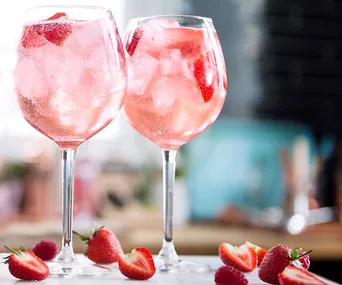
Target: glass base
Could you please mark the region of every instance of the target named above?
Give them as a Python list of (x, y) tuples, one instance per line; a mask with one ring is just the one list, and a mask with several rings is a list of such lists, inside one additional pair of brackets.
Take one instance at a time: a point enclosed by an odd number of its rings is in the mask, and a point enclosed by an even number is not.
[(107, 275), (111, 273), (111, 269), (101, 266), (97, 265), (85, 264), (63, 264), (56, 262), (51, 262), (46, 264), (48, 265), (50, 272), (50, 277), (66, 278), (89, 277), (97, 277)]
[(204, 273), (211, 272), (211, 268), (209, 265), (205, 264), (197, 263), (185, 260), (179, 260), (175, 262), (168, 262), (162, 259), (158, 258), (157, 257), (154, 261), (158, 272), (177, 273)]
[(184, 260), (180, 260), (174, 246), (173, 242), (164, 240), (163, 245), (158, 255), (154, 260), (157, 272), (181, 273), (199, 273), (204, 272), (202, 273), (210, 272), (211, 268), (209, 265), (197, 263), (189, 261)]

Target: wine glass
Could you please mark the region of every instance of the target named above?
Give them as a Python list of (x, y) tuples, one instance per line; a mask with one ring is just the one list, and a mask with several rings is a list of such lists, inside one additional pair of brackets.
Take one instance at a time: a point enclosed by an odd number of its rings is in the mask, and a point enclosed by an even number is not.
[(126, 57), (128, 73), (128, 82), (127, 93), (124, 104), (124, 111), (129, 123), (141, 134), (155, 143), (162, 149), (163, 161), (164, 223), (164, 239), (162, 248), (156, 260), (158, 271), (177, 272), (199, 272), (211, 270), (209, 266), (180, 260), (175, 250), (173, 242), (173, 202), (175, 179), (176, 155), (179, 148), (209, 127), (217, 118), (223, 106), (226, 94), (227, 84), (226, 70), (223, 55), (218, 36), (211, 19), (202, 17), (176, 15), (174, 16), (158, 16), (133, 19), (129, 22), (125, 35), (124, 43), (126, 50)]
[(110, 123), (118, 113), (122, 106), (127, 84), (127, 78), (126, 65), (123, 46), (113, 17), (110, 11), (100, 7), (84, 6), (45, 6), (32, 8), (26, 11), (24, 24), (16, 52), (17, 59), (14, 71), (14, 87), (17, 101), (20, 111), (27, 122), (40, 132), (57, 143), (61, 151), (62, 159), (62, 228), (63, 232), (61, 249), (59, 254), (53, 262), (49, 264), (51, 275), (60, 276), (96, 276), (110, 273), (109, 269), (98, 266), (80, 264), (75, 257), (72, 244), (74, 181), (74, 159), (76, 150), (79, 145), (100, 131)]

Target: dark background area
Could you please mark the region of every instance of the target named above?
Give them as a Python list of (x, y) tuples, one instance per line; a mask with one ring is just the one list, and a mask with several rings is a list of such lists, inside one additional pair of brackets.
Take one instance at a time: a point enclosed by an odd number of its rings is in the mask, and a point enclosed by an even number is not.
[[(342, 127), (342, 1), (332, 0), (288, 0), (284, 1), (278, 0), (218, 0), (214, 1), (198, 0), (188, 0), (185, 13), (201, 15), (213, 18), (215, 26), (219, 35), (225, 56), (228, 73), (229, 89), (228, 96), (221, 117), (268, 119), (303, 123), (311, 129), (318, 145), (326, 134), (337, 136), (341, 135)], [(342, 261), (315, 261), (312, 265), (312, 271), (341, 283), (342, 275), (339, 271)]]
[(342, 82), (342, 1), (330, 0), (305, 0), (301, 1), (293, 0), (283, 1), (267, 0), (245, 0), (237, 1), (217, 0), (213, 6), (210, 1), (200, 0), (191, 0), (187, 6), (191, 13), (212, 17), (220, 37), (226, 60), (229, 78), (229, 95), (222, 116), (266, 118), (298, 122), (304, 123), (312, 129), (318, 141), (325, 133), (341, 134), (342, 130), (342, 101), (341, 96)]

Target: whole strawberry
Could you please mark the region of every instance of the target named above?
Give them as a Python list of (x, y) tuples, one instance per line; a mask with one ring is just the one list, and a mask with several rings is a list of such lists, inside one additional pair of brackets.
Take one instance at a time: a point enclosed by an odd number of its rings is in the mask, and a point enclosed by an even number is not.
[(304, 251), (306, 250), (301, 249), (299, 254), (303, 256), (299, 259), (299, 263), (300, 262), (302, 267), (306, 270), (308, 270), (310, 266), (310, 258), (307, 252)]
[(235, 268), (229, 265), (225, 265), (223, 266), (222, 266), (216, 271), (215, 276), (215, 284), (218, 285), (247, 285), (248, 281), (244, 274)]
[(123, 256), (123, 251), (119, 241), (114, 233), (110, 229), (102, 227), (93, 232), (93, 236), (89, 237), (84, 236), (74, 231), (73, 233), (79, 236), (81, 240), (86, 242), (85, 255), (91, 260), (96, 263), (103, 264), (109, 264), (117, 262), (122, 254)]
[(47, 261), (51, 260), (55, 258), (58, 252), (58, 248), (57, 244), (53, 241), (47, 240), (42, 240), (36, 244), (32, 250), (34, 254), (40, 258), (45, 261)]
[(4, 263), (8, 264), (9, 272), (15, 277), (19, 279), (31, 281), (37, 281), (46, 279), (49, 275), (49, 269), (45, 263), (31, 251), (27, 251), (22, 245), (18, 251), (14, 251), (14, 250), (5, 246), (5, 248), (11, 252), (11, 255), (7, 257)]
[(301, 248), (297, 248), (293, 250), (288, 247), (289, 246), (283, 245), (277, 245), (268, 250), (268, 251), (259, 267), (258, 275), (261, 280), (267, 283), (275, 284), (279, 284), (278, 276), (287, 266), (291, 264), (296, 263), (296, 265), (301, 266), (301, 264), (299, 261), (303, 256), (303, 254), (309, 254), (305, 253), (301, 254)]

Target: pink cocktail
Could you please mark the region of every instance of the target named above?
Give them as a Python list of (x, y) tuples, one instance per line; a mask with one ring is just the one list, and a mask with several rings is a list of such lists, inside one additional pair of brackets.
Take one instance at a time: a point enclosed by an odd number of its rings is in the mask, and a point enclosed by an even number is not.
[[(103, 18), (93, 20), (81, 21), (70, 19), (65, 16), (54, 20), (26, 23), (24, 27), (24, 33), (18, 49), (18, 59), (14, 75), (15, 83), (15, 88), (20, 109), (27, 121), (35, 128), (58, 143), (63, 148), (75, 147), (95, 134), (111, 122), (122, 106), (126, 84), (126, 76), (123, 71), (125, 64), (123, 56), (114, 51), (108, 37), (104, 32), (107, 24)], [(47, 36), (36, 34), (32, 36), (35, 30), (48, 30)], [(63, 38), (55, 38), (58, 31)]]
[[(129, 80), (128, 93), (125, 102), (124, 109), (129, 121), (136, 130), (166, 150), (176, 150), (182, 145), (203, 131), (214, 122), (221, 110), (225, 99), (227, 80), (226, 82), (225, 68), (216, 31), (212, 28), (210, 32), (203, 28), (182, 27), (176, 20), (166, 19), (154, 19), (147, 22), (134, 31), (127, 35), (126, 44), (127, 50), (130, 55), (127, 59)], [(207, 44), (212, 40), (212, 44)]]
[(28, 10), (17, 50), (17, 61), (14, 73), (14, 88), (19, 107), (25, 119), (36, 129), (57, 143), (62, 153), (63, 234), (61, 250), (55, 261), (49, 264), (51, 274), (57, 276), (96, 276), (110, 273), (109, 269), (96, 266), (79, 264), (74, 254), (72, 244), (72, 227), (74, 184), (74, 158), (77, 147), (109, 124), (120, 110), (126, 92), (127, 80), (126, 65), (123, 46), (113, 18), (110, 12), (104, 8), (87, 6), (61, 6), (57, 7), (36, 7)]
[(175, 161), (177, 150), (186, 143), (209, 127), (217, 118), (223, 106), (225, 100), (227, 85), (226, 69), (220, 44), (217, 33), (210, 19), (201, 17), (181, 16), (163, 16), (135, 19), (130, 21), (125, 37), (125, 45), (127, 53), (128, 83), (128, 90), (124, 105), (124, 111), (129, 122), (136, 130), (159, 146), (163, 151), (164, 218), (164, 241), (163, 246), (156, 260), (160, 271), (192, 272), (209, 271), (209, 266), (179, 260), (173, 244), (173, 196), (175, 176)]

